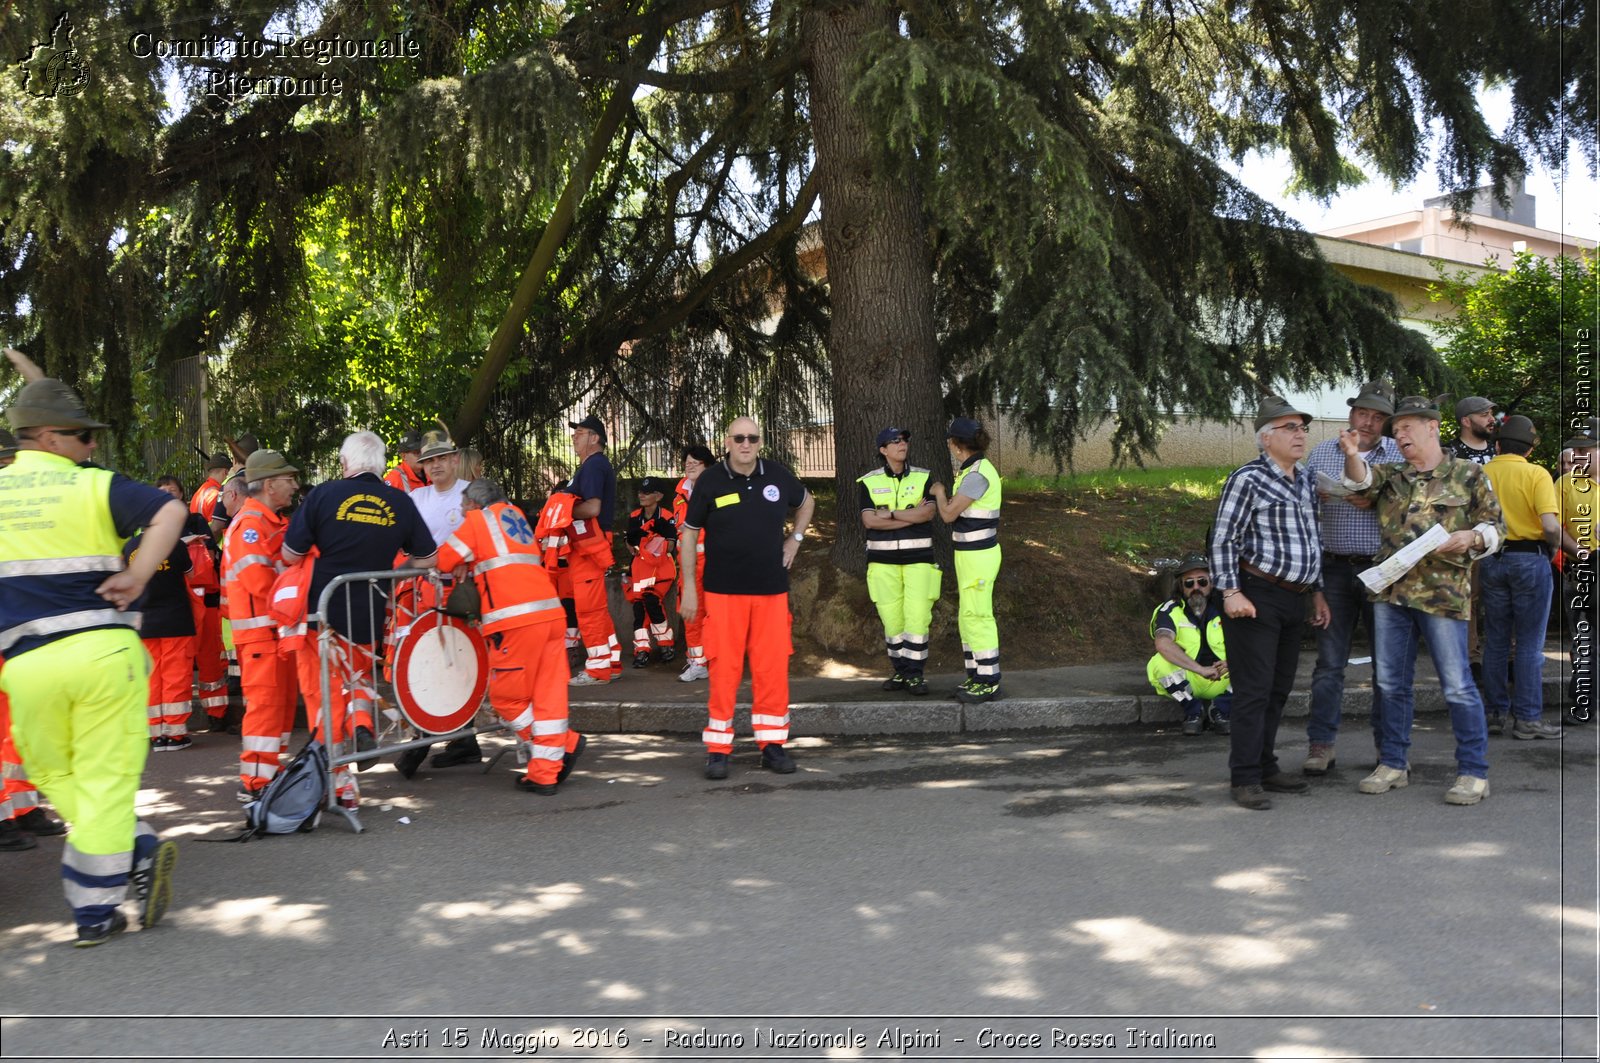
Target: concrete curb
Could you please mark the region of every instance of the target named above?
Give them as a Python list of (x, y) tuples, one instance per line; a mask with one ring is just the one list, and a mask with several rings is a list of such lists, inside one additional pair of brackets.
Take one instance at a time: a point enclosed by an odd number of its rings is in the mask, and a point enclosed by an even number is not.
[[(1152, 693), (1144, 695), (1004, 699), (979, 705), (964, 705), (954, 700), (805, 702), (791, 703), (791, 733), (796, 737), (916, 734), (956, 734), (1031, 730), (1064, 730), (1091, 727), (1130, 726), (1171, 726), (1180, 722), (1183, 714), (1175, 702)], [(703, 705), (573, 702), (568, 709), (574, 728), (587, 733), (700, 733), (706, 719)], [(1443, 713), (1447, 709), (1437, 682), (1421, 681), (1415, 688), (1416, 713)], [(1371, 689), (1359, 688), (1346, 691), (1342, 712), (1354, 716), (1367, 716), (1371, 709)], [(1285, 711), (1285, 718), (1305, 718), (1309, 713), (1309, 691), (1291, 692)], [(1542, 686), (1546, 706), (1559, 706), (1563, 683), (1547, 679)], [(749, 704), (740, 704), (734, 718), (736, 735), (750, 734)]]

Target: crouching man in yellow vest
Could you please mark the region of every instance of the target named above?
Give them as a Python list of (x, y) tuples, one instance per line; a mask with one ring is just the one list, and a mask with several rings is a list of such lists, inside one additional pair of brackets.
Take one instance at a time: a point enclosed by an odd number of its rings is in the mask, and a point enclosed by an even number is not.
[[(15, 739), (33, 780), (71, 824), (63, 852), (62, 874), (65, 894), (75, 914), (78, 947), (98, 945), (128, 926), (120, 907), (132, 879), (145, 928), (157, 924), (170, 902), (176, 843), (162, 842), (135, 814), (135, 799), (149, 747), (145, 717), (150, 663), (137, 631), (140, 615), (132, 610), (154, 571), (176, 544), (187, 517), (185, 505), (164, 492), (87, 463), (96, 446), (93, 431), (107, 427), (89, 416), (78, 396), (62, 382), (46, 378), (25, 385), (6, 414), (18, 438), (18, 460), (0, 471), (0, 651), (7, 659), (0, 683), (11, 702)], [(123, 541), (143, 527), (145, 547), (125, 569), (120, 552)]]
[(1183, 734), (1197, 737), (1209, 726), (1222, 736), (1230, 734), (1229, 713), (1232, 698), (1221, 621), (1222, 611), (1213, 596), (1208, 560), (1196, 554), (1182, 561), (1173, 596), (1154, 611), (1149, 628), (1157, 652), (1147, 664), (1147, 676), (1156, 690), (1181, 704), (1185, 714)]

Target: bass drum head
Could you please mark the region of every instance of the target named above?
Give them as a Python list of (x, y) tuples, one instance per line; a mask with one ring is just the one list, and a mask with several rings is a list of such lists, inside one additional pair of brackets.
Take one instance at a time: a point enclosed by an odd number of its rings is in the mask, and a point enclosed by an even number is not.
[(488, 682), (488, 659), (486, 647), (479, 633), (461, 620), (431, 610), (417, 620), (398, 646), (393, 681), (399, 708), (410, 723), (427, 734), (447, 734), (461, 729), (471, 723), (482, 703)]

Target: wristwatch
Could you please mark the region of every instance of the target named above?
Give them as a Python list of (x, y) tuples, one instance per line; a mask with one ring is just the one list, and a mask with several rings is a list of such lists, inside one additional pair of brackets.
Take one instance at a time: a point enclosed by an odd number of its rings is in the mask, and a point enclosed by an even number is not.
[(800, 543), (804, 541), (804, 532), (793, 532), (790, 536), (795, 542)]

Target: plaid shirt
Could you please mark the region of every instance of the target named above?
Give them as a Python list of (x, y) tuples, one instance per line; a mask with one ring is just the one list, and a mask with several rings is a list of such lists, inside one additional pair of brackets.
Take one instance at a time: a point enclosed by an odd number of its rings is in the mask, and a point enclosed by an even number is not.
[(1210, 545), (1210, 562), (1214, 580), (1220, 591), (1239, 587), (1241, 563), (1247, 563), (1271, 576), (1290, 582), (1321, 586), (1321, 542), (1318, 524), (1319, 507), (1314, 474), (1301, 466), (1292, 480), (1273, 462), (1263, 455), (1232, 472), (1223, 488)]
[[(1376, 512), (1372, 508), (1362, 509), (1336, 498), (1322, 501), (1320, 526), (1323, 550), (1333, 554), (1374, 557), (1380, 545), (1380, 536)], [(1324, 473), (1336, 481), (1342, 481), (1344, 470), (1344, 456), (1335, 437), (1319, 444), (1307, 455), (1306, 464), (1311, 471)], [(1373, 465), (1400, 462), (1403, 458), (1396, 443), (1390, 437), (1380, 437), (1379, 443), (1370, 451), (1362, 454), (1362, 459)]]

